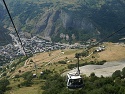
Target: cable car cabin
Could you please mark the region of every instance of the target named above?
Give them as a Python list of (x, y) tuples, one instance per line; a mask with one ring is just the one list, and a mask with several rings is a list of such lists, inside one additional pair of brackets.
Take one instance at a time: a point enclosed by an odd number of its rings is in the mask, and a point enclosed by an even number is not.
[(81, 76), (79, 75), (78, 75), (74, 74), (76, 75), (70, 74), (68, 72), (67, 77), (67, 87), (70, 89), (78, 89), (83, 87), (83, 81)]

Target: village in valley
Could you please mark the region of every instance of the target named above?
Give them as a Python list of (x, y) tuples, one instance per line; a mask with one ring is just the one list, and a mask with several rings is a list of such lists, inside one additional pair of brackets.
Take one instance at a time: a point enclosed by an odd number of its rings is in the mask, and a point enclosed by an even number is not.
[[(85, 48), (88, 46), (89, 46), (90, 43), (88, 41), (87, 45), (83, 44), (81, 44), (77, 43), (73, 44), (69, 45), (71, 44), (61, 43), (56, 43), (43, 39), (39, 38), (38, 36), (34, 36), (30, 38), (25, 37), (24, 33), (20, 33), (21, 40), (25, 49), (27, 55), (28, 53), (28, 55), (42, 52), (47, 52), (56, 50), (67, 49)], [(17, 57), (25, 55), (24, 54), (23, 48), (22, 48), (18, 38), (15, 34), (10, 34), (10, 35), (12, 38), (12, 43), (10, 43), (4, 46), (0, 46), (0, 56), (4, 56), (6, 59), (11, 60)]]

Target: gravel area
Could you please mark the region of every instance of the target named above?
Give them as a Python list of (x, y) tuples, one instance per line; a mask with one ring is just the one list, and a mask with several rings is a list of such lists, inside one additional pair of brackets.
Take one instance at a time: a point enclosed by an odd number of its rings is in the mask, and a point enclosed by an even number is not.
[[(90, 76), (91, 73), (94, 72), (96, 76), (101, 77), (101, 75), (105, 77), (108, 77), (112, 75), (114, 71), (115, 72), (117, 70), (122, 70), (125, 66), (125, 61), (115, 61), (111, 62), (107, 62), (103, 65), (88, 65), (80, 67), (80, 71), (82, 75)], [(72, 73), (77, 71), (77, 69), (73, 69), (73, 70), (63, 73), (63, 75), (66, 75), (68, 73)]]

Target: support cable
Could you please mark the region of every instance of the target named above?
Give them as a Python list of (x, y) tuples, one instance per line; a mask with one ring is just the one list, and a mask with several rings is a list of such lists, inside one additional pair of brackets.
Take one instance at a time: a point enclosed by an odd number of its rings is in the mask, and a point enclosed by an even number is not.
[[(103, 39), (98, 42), (94, 45), (92, 45), (86, 50), (89, 50), (94, 47), (98, 45), (100, 43), (111, 37), (125, 28), (125, 26), (123, 27), (118, 30), (107, 36)], [(77, 73), (80, 74), (79, 63), (79, 54), (77, 53), (75, 57), (78, 58), (78, 62), (77, 66), (78, 72), (77, 71), (76, 75)], [(93, 54), (92, 52), (89, 56)]]
[(125, 28), (125, 26), (121, 28), (109, 35), (104, 38), (98, 42), (94, 45), (90, 46), (88, 50), (91, 49), (91, 48), (96, 46), (100, 43), (106, 40), (107, 39), (108, 39), (114, 35), (119, 32)]
[(5, 0), (3, 0), (3, 2), (7, 11), (7, 12), (12, 23), (15, 30), (20, 43), (23, 50), (24, 55), (27, 57), (27, 55), (24, 47), (19, 35), (15, 25), (12, 18), (8, 8), (6, 4)]

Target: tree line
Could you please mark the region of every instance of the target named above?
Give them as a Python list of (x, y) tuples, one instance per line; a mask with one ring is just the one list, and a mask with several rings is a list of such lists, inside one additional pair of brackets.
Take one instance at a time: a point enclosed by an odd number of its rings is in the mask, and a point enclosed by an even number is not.
[[(91, 73), (91, 75), (89, 77), (83, 76), (84, 86), (82, 89), (69, 90), (66, 86), (66, 82), (65, 77), (60, 76), (60, 74), (56, 74), (50, 75), (47, 76), (46, 79), (45, 85), (40, 88), (44, 90), (43, 94), (125, 94), (125, 78), (124, 80), (125, 74), (125, 68), (123, 68), (122, 71), (118, 70), (117, 70), (113, 73), (111, 77), (102, 77), (104, 76), (98, 77), (94, 74), (96, 73)], [(42, 77), (41, 79), (43, 79)]]

